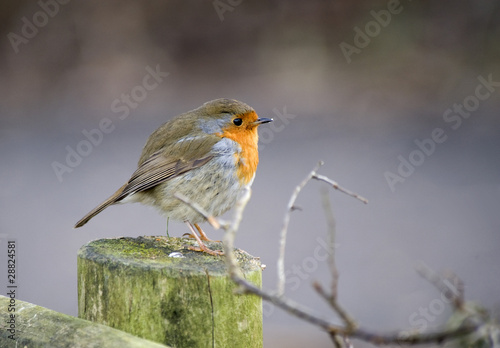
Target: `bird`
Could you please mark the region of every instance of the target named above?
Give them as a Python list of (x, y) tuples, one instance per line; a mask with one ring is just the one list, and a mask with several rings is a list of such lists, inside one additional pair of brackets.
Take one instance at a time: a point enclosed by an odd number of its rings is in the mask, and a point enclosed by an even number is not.
[(217, 217), (227, 211), (235, 205), (241, 193), (253, 184), (259, 160), (258, 151), (258, 126), (274, 121), (272, 118), (260, 118), (252, 107), (237, 100), (222, 98), (207, 102), (195, 109), (179, 115), (161, 125), (148, 138), (138, 162), (138, 167), (127, 182), (108, 198), (88, 213), (76, 223), (75, 228), (81, 227), (109, 206), (119, 203), (137, 202), (155, 207), (164, 215), (171, 219), (185, 222), (199, 246), (190, 249), (207, 253), (211, 255), (223, 255), (222, 251), (209, 249), (202, 241), (211, 241), (199, 225), (205, 218), (191, 206), (177, 198), (176, 194), (182, 195), (205, 210), (210, 216)]

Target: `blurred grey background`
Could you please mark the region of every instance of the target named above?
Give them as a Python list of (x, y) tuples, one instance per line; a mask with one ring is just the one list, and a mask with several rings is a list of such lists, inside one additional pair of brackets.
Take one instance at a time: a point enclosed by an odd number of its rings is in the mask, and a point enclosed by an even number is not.
[[(165, 233), (165, 220), (153, 209), (138, 205), (115, 206), (100, 214), (82, 229), (73, 230), (75, 222), (125, 182), (134, 170), (147, 135), (171, 117), (219, 97), (235, 98), (251, 105), (261, 117), (274, 117), (274, 125), (261, 126), (260, 168), (253, 186), (253, 195), (235, 244), (261, 259), (268, 266), (263, 275), (265, 288), (275, 288), (279, 235), (286, 205), (293, 189), (321, 159), (327, 163), (319, 171), (369, 199), (368, 206), (337, 192), (330, 191), (338, 227), (337, 265), (340, 273), (339, 300), (364, 327), (380, 330), (434, 328), (445, 322), (450, 310), (440, 293), (413, 271), (421, 261), (437, 271), (452, 270), (464, 280), (467, 300), (477, 301), (494, 312), (500, 309), (500, 114), (500, 3), (494, 0), (466, 1), (274, 1), (257, 3), (248, 1), (59, 1), (9, 1), (0, 3), (0, 148), (2, 188), (0, 192), (0, 234), (18, 242), (19, 298), (71, 315), (77, 315), (76, 253), (89, 240), (121, 236), (158, 235)], [(332, 319), (332, 313), (310, 286), (313, 280), (329, 285), (329, 269), (322, 260), (326, 226), (320, 198), (321, 183), (313, 182), (305, 188), (296, 203), (303, 208), (292, 215), (287, 248), (287, 295)], [(268, 305), (264, 306), (265, 346), (331, 347), (327, 334)], [(187, 229), (180, 223), (170, 223), (170, 235), (181, 236)], [(6, 261), (1, 264), (0, 292), (6, 292)], [(221, 232), (205, 227), (212, 239), (222, 238)], [(95, 135), (104, 122), (112, 131)], [(6, 244), (0, 242), (0, 256), (5, 260)], [(94, 133), (94, 144), (85, 136)], [(156, 78), (146, 76), (157, 69)]]

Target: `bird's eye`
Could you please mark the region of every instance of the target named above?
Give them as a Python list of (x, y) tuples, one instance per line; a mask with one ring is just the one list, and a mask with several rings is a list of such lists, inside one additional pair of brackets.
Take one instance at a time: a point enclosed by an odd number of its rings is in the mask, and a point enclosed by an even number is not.
[(242, 119), (240, 118), (236, 118), (233, 120), (233, 124), (237, 126), (240, 126), (242, 123)]

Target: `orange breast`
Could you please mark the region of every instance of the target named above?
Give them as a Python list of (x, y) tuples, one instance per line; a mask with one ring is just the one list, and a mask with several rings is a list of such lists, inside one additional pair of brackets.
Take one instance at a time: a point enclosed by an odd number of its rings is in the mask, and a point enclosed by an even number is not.
[[(253, 126), (254, 127), (230, 127), (223, 129), (223, 132), (219, 136), (228, 138), (236, 142), (241, 146), (241, 153), (235, 153), (235, 161), (237, 168), (237, 175), (242, 186), (251, 183), (256, 171), (259, 162), (258, 151), (258, 138), (257, 127)], [(250, 115), (246, 114), (245, 116), (249, 116), (256, 119), (257, 117), (253, 111)]]
[(257, 167), (259, 159), (258, 158), (258, 151), (256, 147), (243, 147), (242, 145), (242, 150), (240, 154), (235, 154), (236, 163), (237, 167), (237, 175), (239, 179), (241, 185), (246, 185), (250, 183), (254, 177)]

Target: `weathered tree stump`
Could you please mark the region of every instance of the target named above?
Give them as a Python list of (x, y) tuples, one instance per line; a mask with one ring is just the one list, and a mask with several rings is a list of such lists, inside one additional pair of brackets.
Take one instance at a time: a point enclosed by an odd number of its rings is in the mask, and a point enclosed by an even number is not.
[[(178, 238), (154, 237), (139, 237), (95, 240), (82, 247), (78, 254), (78, 283), (79, 317), (113, 327), (143, 338), (176, 347), (262, 347), (262, 303), (260, 297), (235, 294), (236, 287), (227, 274), (224, 256), (216, 257), (187, 249), (185, 245), (196, 245), (190, 240)], [(245, 278), (261, 287), (261, 263), (245, 252), (237, 250), (236, 253)], [(214, 249), (222, 249), (221, 243), (207, 243)]]

